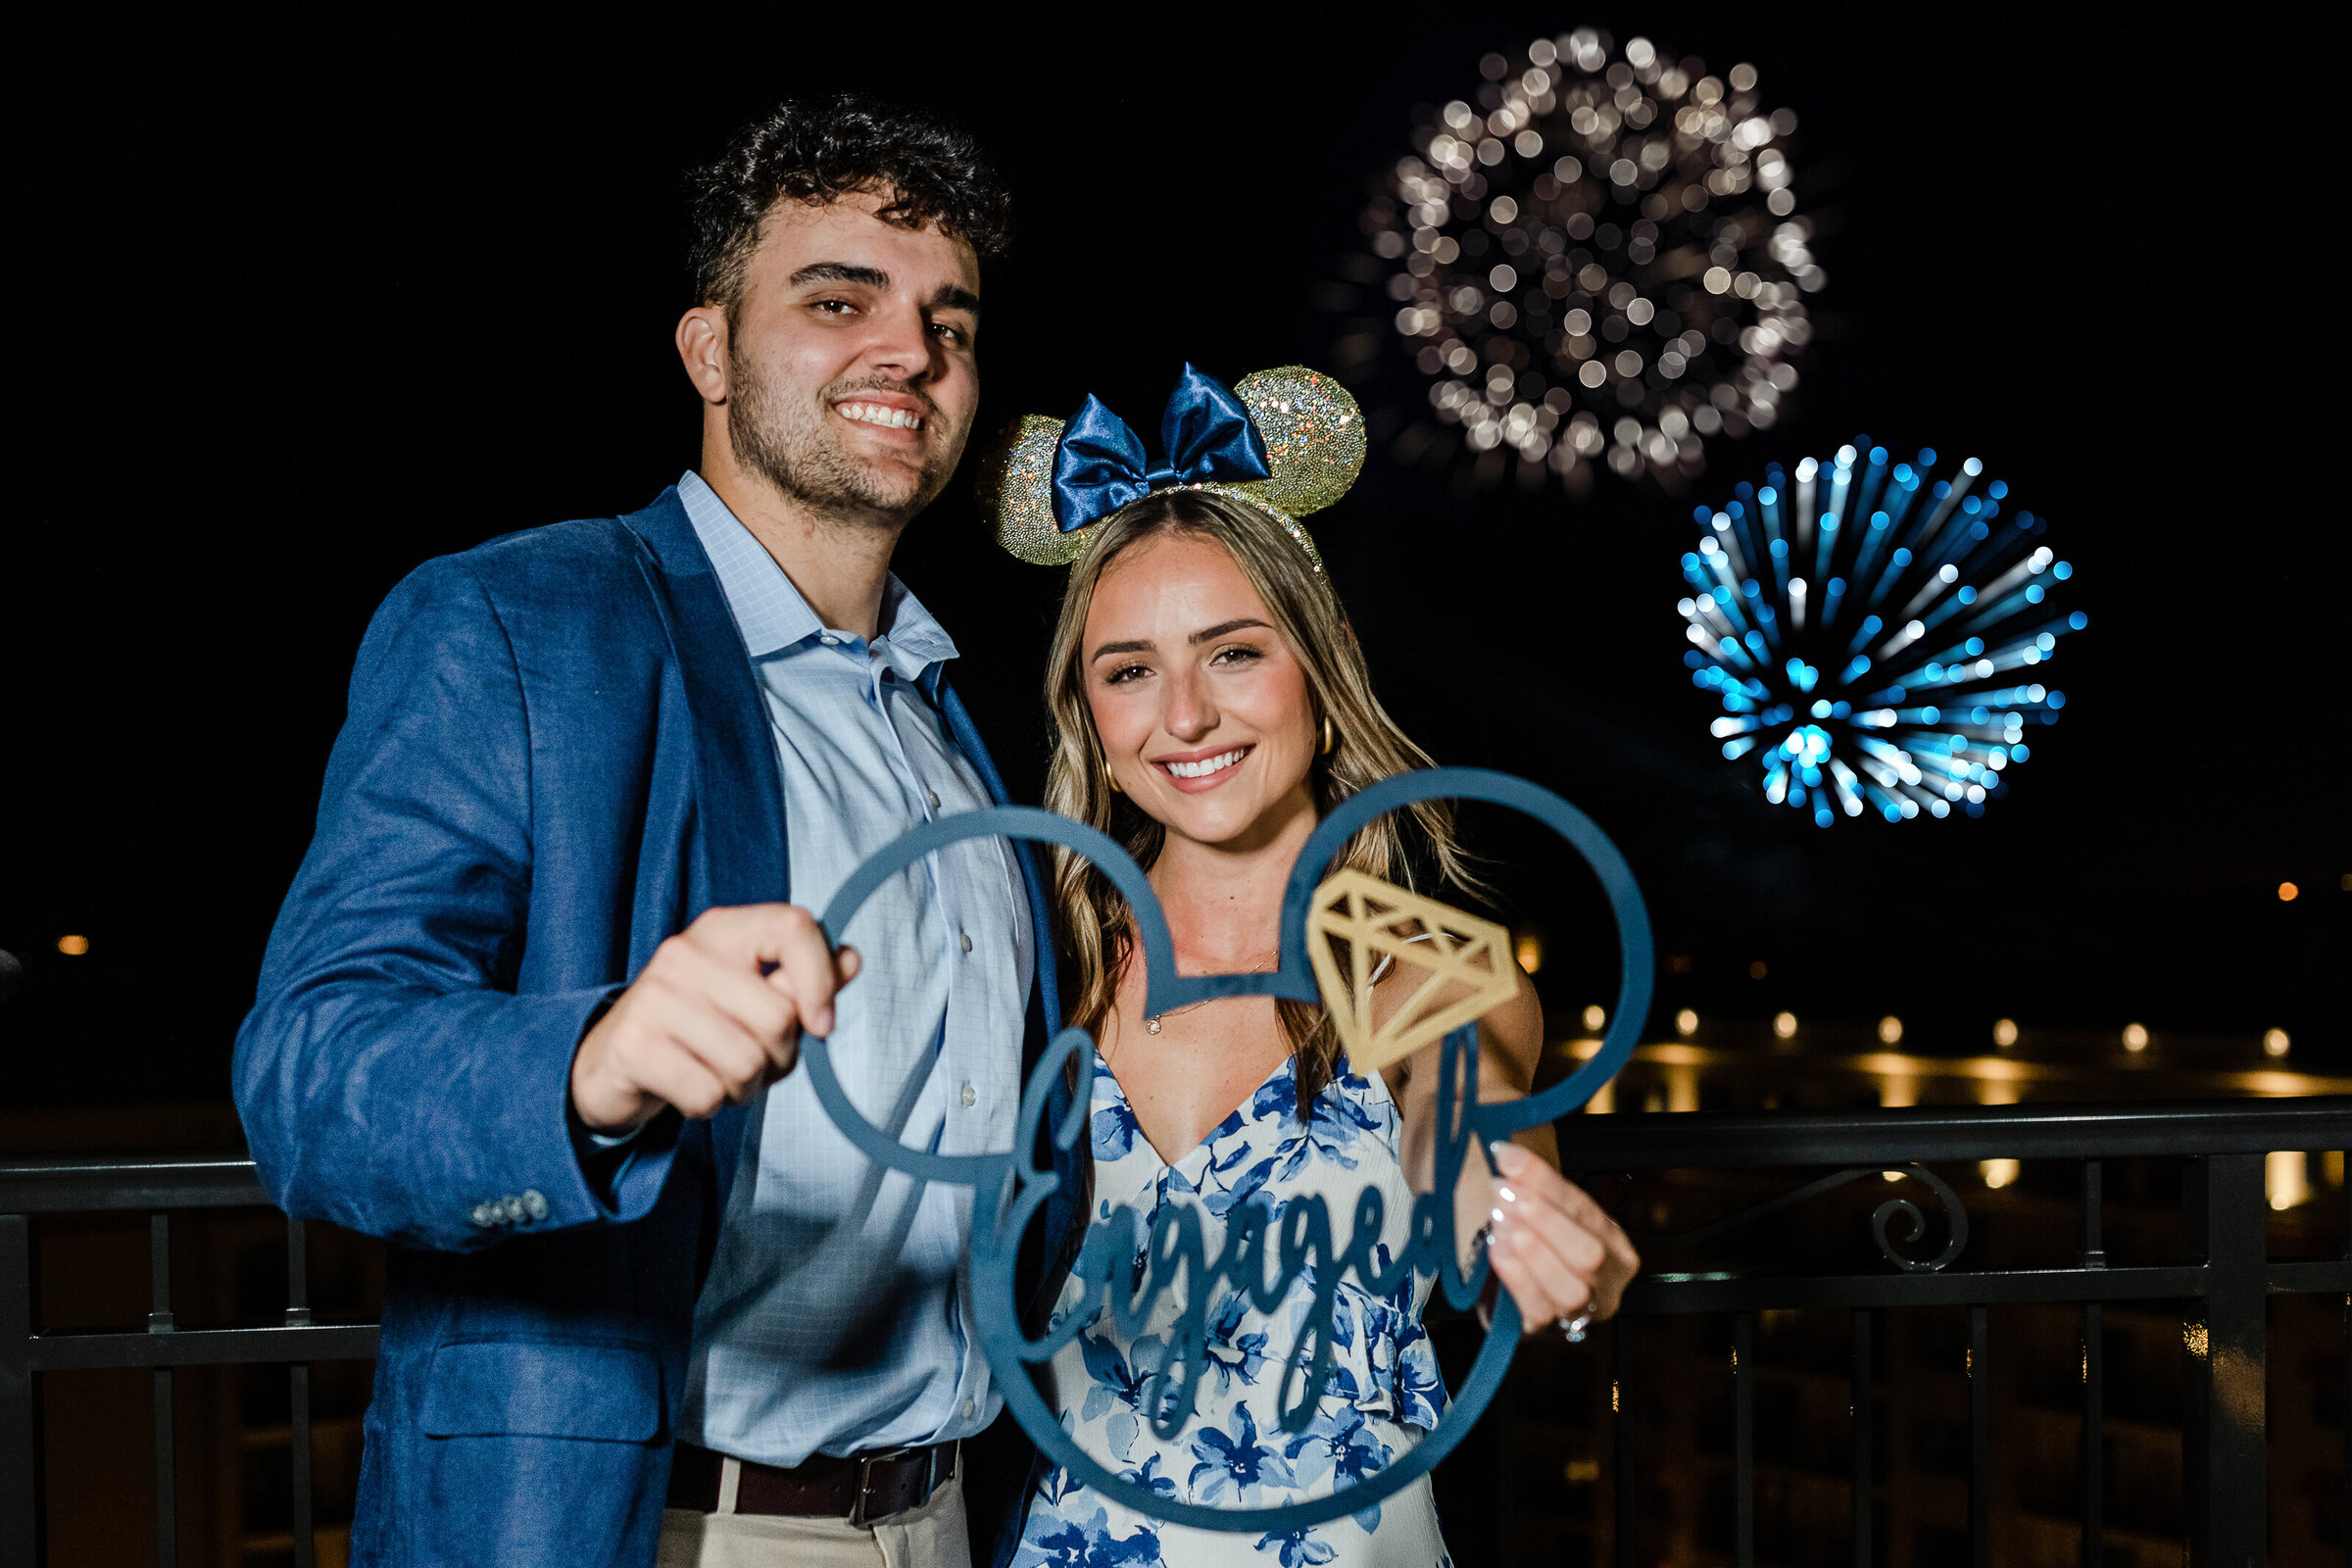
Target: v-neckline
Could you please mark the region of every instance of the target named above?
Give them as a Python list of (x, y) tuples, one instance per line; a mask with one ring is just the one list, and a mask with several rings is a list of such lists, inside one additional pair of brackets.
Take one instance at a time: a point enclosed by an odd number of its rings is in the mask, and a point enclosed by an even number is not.
[(1250, 1088), (1235, 1106), (1218, 1119), (1200, 1139), (1177, 1159), (1169, 1160), (1144, 1130), (1127, 1090), (1097, 1046), (1095, 1054), (1097, 1071), (1108, 1077), (1121, 1102), (1136, 1125), (1137, 1138), (1158, 1163), (1158, 1171), (1177, 1171), (1213, 1141), (1226, 1125), (1253, 1105), (1260, 1094), (1282, 1074), (1295, 1068), (1296, 1054), (1287, 1052), (1273, 1068)]

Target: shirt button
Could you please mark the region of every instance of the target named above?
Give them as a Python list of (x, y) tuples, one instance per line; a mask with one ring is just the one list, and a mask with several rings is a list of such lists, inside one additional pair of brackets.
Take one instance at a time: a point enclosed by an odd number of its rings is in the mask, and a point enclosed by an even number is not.
[(963, 1106), (970, 1107), (976, 1103), (976, 1092), (975, 1087), (967, 1083), (960, 1089), (960, 1102)]
[(962, 952), (969, 954), (973, 949), (973, 941), (967, 932), (960, 932), (958, 938)]
[(829, 633), (821, 633), (819, 639), (820, 643), (825, 646), (831, 647), (839, 645), (840, 639)]
[(928, 789), (926, 793), (929, 806), (935, 809), (941, 805), (939, 793), (934, 789)]
[(967, 1397), (962, 1400), (959, 1408), (961, 1417), (967, 1419), (973, 1416), (975, 1409), (974, 1401)]

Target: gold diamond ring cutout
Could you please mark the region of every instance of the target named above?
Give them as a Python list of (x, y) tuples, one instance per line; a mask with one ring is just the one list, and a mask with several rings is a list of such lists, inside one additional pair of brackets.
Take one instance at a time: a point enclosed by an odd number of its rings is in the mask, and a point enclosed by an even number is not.
[[(1494, 1009), (1517, 996), (1520, 980), (1506, 928), (1352, 869), (1341, 871), (1317, 887), (1307, 923), (1309, 956), (1326, 1005), (1355, 1072), (1375, 1071)], [(1376, 1024), (1373, 1005), (1374, 984), (1392, 964), (1404, 994)]]

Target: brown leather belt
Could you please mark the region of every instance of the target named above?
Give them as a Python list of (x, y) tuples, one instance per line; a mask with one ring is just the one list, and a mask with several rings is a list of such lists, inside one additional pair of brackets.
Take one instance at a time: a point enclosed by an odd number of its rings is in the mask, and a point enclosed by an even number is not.
[[(860, 1526), (919, 1505), (954, 1473), (957, 1444), (951, 1443), (840, 1457), (818, 1454), (794, 1467), (781, 1467), (742, 1460), (735, 1508), (738, 1514), (841, 1517)], [(709, 1513), (718, 1509), (723, 1455), (681, 1441), (675, 1445), (666, 1501), (669, 1507)]]

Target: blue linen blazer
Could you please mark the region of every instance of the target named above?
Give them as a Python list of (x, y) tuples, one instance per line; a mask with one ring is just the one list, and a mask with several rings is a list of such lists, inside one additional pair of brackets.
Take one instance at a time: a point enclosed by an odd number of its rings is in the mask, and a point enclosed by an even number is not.
[[(769, 727), (741, 635), (674, 489), (632, 515), (537, 527), (422, 565), (392, 592), (364, 638), (310, 849), (277, 920), (233, 1063), (236, 1100), (261, 1176), (285, 1210), (386, 1239), (390, 1246), (375, 1396), (367, 1415), (354, 1563), (647, 1568), (654, 1562), (697, 1291), (709, 1260), (746, 1111), (699, 1123), (660, 1117), (602, 1190), (581, 1171), (567, 1117), (569, 1065), (583, 1029), (666, 939), (708, 907), (789, 899), (786, 823)], [(978, 1563), (1006, 1558), (1035, 1461), (1007, 1419), (966, 1451)], [(1021, 1299), (1050, 1304), (1084, 1183), (1073, 1167), (1027, 1250)], [(1049, 907), (1033, 855), (1022, 854), (1039, 957), (1023, 1067), (1057, 1025)], [(941, 685), (947, 726), (998, 802), (1004, 787), (960, 702)]]

